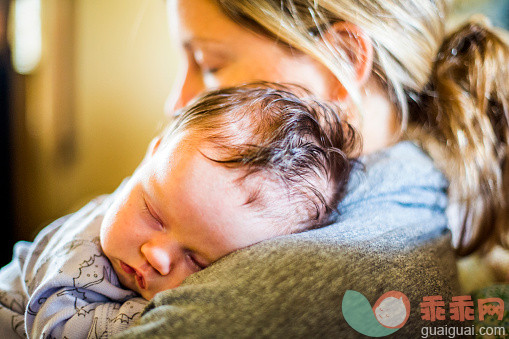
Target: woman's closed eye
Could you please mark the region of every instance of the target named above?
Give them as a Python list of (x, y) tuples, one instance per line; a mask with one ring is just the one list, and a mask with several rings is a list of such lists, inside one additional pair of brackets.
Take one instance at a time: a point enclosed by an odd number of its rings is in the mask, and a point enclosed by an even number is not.
[(217, 73), (224, 68), (227, 63), (228, 59), (226, 56), (221, 53), (210, 51), (204, 51), (201, 49), (194, 49), (188, 48), (187, 51), (188, 58), (193, 60), (189, 60), (191, 65), (197, 66), (202, 74), (209, 75)]
[(203, 67), (202, 70), (203, 73), (206, 74), (214, 74), (220, 71), (221, 69), (221, 67)]
[(223, 68), (223, 64), (221, 62), (215, 61), (217, 62), (210, 61), (206, 61), (198, 62), (197, 60), (196, 64), (198, 65), (200, 72), (204, 75), (216, 74), (217, 73)]

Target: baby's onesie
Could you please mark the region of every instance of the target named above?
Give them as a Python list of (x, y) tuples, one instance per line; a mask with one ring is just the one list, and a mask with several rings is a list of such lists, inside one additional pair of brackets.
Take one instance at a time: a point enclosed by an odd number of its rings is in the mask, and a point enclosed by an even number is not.
[(104, 338), (125, 329), (139, 317), (147, 302), (132, 291), (122, 287), (109, 261), (102, 251), (99, 242), (100, 226), (106, 210), (115, 194), (108, 197), (99, 197), (88, 204), (76, 213), (59, 219), (42, 230), (33, 242), (18, 242), (14, 248), (13, 260), (0, 270), (0, 333), (2, 338), (25, 336), (36, 338)]

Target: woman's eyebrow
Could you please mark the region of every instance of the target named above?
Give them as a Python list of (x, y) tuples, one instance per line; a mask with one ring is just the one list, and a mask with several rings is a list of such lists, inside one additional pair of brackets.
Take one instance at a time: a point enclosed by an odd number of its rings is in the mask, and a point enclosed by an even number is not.
[(215, 47), (213, 46), (219, 47), (223, 45), (223, 43), (219, 40), (211, 38), (197, 37), (191, 37), (193, 38), (186, 39), (183, 43), (184, 47), (208, 46)]
[(213, 40), (209, 40), (203, 39), (197, 40), (193, 40), (185, 41), (183, 44), (184, 49), (191, 52), (198, 50), (203, 50), (208, 51), (215, 56), (223, 58), (228, 59), (232, 58), (234, 54), (230, 50), (226, 50), (221, 42)]

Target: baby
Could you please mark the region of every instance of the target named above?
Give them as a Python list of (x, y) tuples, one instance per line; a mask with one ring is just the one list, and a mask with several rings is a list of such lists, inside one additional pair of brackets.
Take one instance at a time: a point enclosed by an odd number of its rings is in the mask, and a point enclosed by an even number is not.
[(156, 293), (179, 286), (188, 276), (205, 268), (229, 253), (277, 236), (299, 232), (328, 225), (333, 221), (335, 208), (345, 192), (347, 181), (360, 143), (351, 126), (339, 119), (337, 109), (305, 97), (308, 93), (297, 87), (263, 83), (256, 83), (209, 92), (183, 110), (153, 144), (146, 157), (132, 176), (112, 195), (89, 204), (79, 211), (44, 228), (33, 243), (20, 242), (16, 245), (14, 260), (0, 271), (0, 333), (9, 336), (15, 334), (39, 337), (96, 337), (113, 334), (123, 329), (139, 317), (144, 306)]

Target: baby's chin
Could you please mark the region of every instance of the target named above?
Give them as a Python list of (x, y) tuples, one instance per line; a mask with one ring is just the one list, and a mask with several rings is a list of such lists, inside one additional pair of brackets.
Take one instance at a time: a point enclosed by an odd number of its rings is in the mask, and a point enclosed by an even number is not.
[[(158, 293), (160, 292), (155, 292), (143, 291), (144, 293), (139, 294), (145, 299), (149, 301)], [(138, 293), (140, 293), (139, 291)]]
[(157, 289), (154, 290), (150, 289), (151, 290), (147, 289), (143, 290), (139, 289), (140, 288), (135, 289), (135, 292), (141, 295), (144, 299), (149, 300), (150, 300), (157, 294), (161, 292), (170, 290), (175, 288), (177, 287), (171, 287), (173, 288)]

